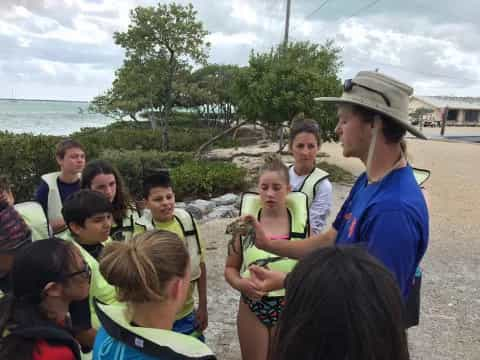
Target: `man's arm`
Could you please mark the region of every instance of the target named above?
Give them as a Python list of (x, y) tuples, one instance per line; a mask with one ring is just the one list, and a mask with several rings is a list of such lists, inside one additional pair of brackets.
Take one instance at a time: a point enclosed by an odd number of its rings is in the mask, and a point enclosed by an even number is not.
[(332, 226), (325, 232), (313, 236), (301, 241), (273, 241), (268, 239), (264, 231), (261, 226), (255, 218), (247, 215), (247, 218), (254, 224), (256, 232), (255, 244), (257, 247), (266, 251), (274, 253), (278, 255), (296, 259), (300, 259), (316, 249), (322, 247), (334, 245), (337, 234), (337, 232)]

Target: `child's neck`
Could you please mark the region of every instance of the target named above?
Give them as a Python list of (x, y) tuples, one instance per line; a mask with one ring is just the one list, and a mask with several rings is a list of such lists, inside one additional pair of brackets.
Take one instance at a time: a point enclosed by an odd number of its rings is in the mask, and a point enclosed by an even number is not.
[(172, 218), (166, 219), (161, 220), (153, 218), (153, 222), (156, 224), (168, 223), (174, 220), (174, 216), (170, 217)]
[(59, 176), (60, 180), (65, 183), (74, 183), (78, 181), (79, 179), (79, 174), (77, 173), (68, 173), (61, 171), (60, 175)]
[(263, 209), (262, 207), (262, 216), (263, 218), (276, 219), (287, 217), (288, 217), (288, 210), (286, 207), (282, 207), (268, 208), (264, 207)]
[(148, 302), (144, 303), (132, 304), (133, 312), (132, 322), (139, 326), (143, 327), (170, 330), (172, 329), (175, 318), (177, 312), (173, 303), (167, 302), (163, 303), (155, 302)]

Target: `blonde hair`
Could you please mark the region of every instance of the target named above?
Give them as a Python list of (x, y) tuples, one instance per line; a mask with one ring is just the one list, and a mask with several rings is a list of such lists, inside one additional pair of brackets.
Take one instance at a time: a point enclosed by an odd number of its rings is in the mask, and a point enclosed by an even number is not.
[(260, 178), (265, 172), (270, 171), (278, 172), (284, 179), (287, 185), (289, 184), (289, 171), (287, 166), (283, 162), (279, 155), (275, 153), (269, 153), (264, 156), (264, 164), (260, 167), (259, 174)]
[(185, 276), (189, 262), (189, 254), (182, 240), (174, 233), (162, 230), (152, 230), (133, 237), (130, 241), (120, 242), (114, 242), (106, 246), (103, 252), (100, 263), (100, 271), (106, 280), (117, 289), (117, 297), (120, 302), (131, 302), (136, 303), (152, 301), (164, 301), (166, 284), (173, 278)]

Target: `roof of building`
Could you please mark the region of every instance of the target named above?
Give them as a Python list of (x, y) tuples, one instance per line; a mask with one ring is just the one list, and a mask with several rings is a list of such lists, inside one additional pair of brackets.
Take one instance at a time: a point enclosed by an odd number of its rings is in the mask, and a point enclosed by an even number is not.
[(436, 108), (442, 108), (447, 107), (451, 109), (479, 110), (480, 110), (480, 97), (460, 97), (438, 96), (415, 96), (411, 97), (426, 103)]

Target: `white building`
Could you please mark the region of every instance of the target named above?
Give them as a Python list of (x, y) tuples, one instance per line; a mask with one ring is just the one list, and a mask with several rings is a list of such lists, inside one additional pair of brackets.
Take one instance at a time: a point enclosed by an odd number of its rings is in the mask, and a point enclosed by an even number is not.
[(480, 97), (458, 97), (436, 96), (413, 96), (410, 98), (409, 113), (413, 113), (416, 109), (423, 108), (431, 109), (433, 110), (432, 114), (425, 116), (424, 121), (439, 124), (441, 121), (443, 112), (448, 110), (447, 117), (447, 126), (480, 126)]

